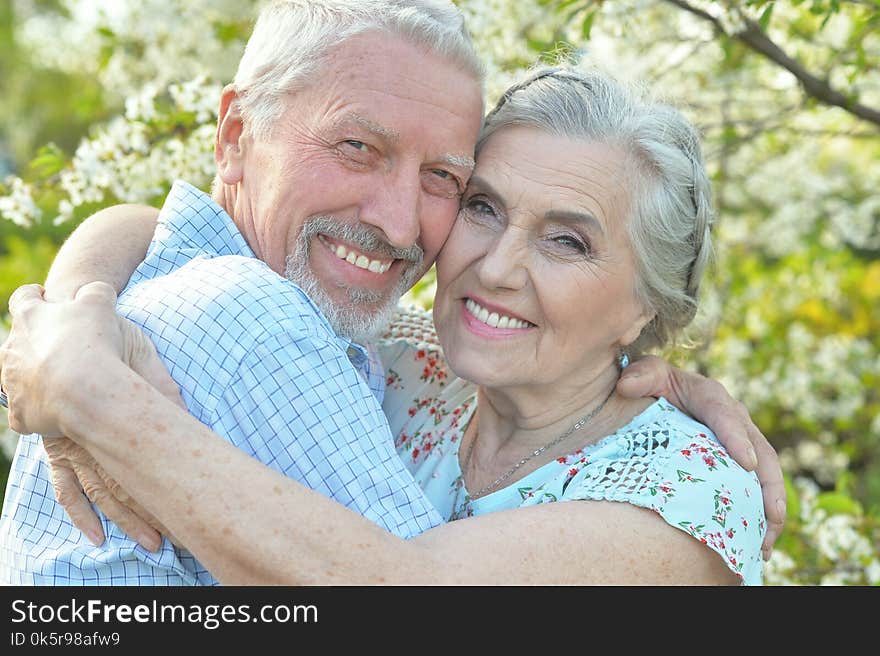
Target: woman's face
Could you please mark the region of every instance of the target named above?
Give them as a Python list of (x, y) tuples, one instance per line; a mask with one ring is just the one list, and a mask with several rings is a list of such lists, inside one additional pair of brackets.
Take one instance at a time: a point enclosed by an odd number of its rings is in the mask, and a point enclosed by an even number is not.
[(450, 366), (461, 377), (489, 387), (586, 383), (614, 362), (619, 348), (633, 342), (648, 319), (635, 294), (635, 266), (625, 224), (630, 202), (625, 186), (623, 153), (614, 147), (547, 134), (536, 129), (516, 126), (503, 129), (491, 136), (479, 155), (476, 168), (464, 195), (458, 219), (437, 261), (437, 291), (433, 317)]

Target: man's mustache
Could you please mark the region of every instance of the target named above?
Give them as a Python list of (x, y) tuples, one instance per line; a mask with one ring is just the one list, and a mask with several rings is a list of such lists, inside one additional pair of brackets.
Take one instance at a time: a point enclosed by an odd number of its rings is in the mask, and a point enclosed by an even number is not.
[(370, 229), (360, 224), (351, 224), (329, 216), (312, 216), (305, 221), (301, 234), (302, 238), (308, 245), (312, 238), (319, 234), (352, 244), (367, 252), (384, 256), (390, 259), (399, 259), (418, 265), (422, 263), (424, 256), (424, 250), (416, 244), (405, 248), (394, 247)]

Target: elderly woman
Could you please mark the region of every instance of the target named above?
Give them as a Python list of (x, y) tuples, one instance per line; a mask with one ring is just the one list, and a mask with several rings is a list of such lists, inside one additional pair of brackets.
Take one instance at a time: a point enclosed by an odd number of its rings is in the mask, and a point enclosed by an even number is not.
[[(437, 289), (433, 317), (411, 312), (398, 316), (381, 348), (388, 375), (385, 407), (402, 456), (432, 502), (452, 521), (409, 540), (399, 539), (336, 503), (250, 459), (190, 417), (186, 435), (167, 426), (180, 426), (181, 411), (119, 361), (119, 355), (145, 339), (114, 318), (107, 286), (90, 286), (76, 303), (42, 306), (19, 295), (16, 321), (27, 335), (31, 314), (58, 318), (88, 348), (39, 368), (54, 395), (60, 395), (68, 410), (58, 419), (35, 408), (29, 430), (67, 434), (91, 451), (100, 463), (221, 581), (232, 583), (381, 583), (758, 584), (762, 581), (761, 545), (765, 530), (761, 491), (756, 476), (733, 462), (709, 430), (662, 399), (626, 400), (614, 388), (628, 357), (668, 343), (694, 318), (701, 276), (710, 256), (710, 190), (695, 131), (675, 109), (641, 98), (602, 74), (545, 68), (509, 90), (487, 118), (477, 149), (477, 166), (462, 199), (460, 215), (437, 262)], [(89, 371), (102, 372), (88, 385), (66, 384)], [(154, 456), (143, 462), (137, 456), (144, 447)], [(22, 368), (3, 381), (15, 384)]]

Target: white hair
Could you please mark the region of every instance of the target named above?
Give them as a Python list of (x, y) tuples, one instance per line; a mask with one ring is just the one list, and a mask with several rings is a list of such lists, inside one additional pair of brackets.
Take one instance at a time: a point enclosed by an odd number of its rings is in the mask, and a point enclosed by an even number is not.
[(467, 31), (460, 11), (449, 0), (279, 0), (271, 3), (261, 11), (248, 42), (233, 83), (239, 97), (239, 105), (247, 134), (260, 138), (268, 138), (275, 122), (283, 111), (285, 95), (319, 81), (321, 67), (335, 47), (354, 36), (371, 31), (384, 31), (401, 37), (420, 48), (455, 63), (482, 85), (485, 70)]
[(628, 350), (637, 351), (667, 345), (695, 317), (701, 277), (712, 256), (711, 229), (714, 222), (710, 182), (704, 166), (699, 135), (693, 125), (673, 106), (652, 100), (635, 87), (628, 87), (599, 71), (586, 71), (569, 67), (543, 67), (535, 70), (526, 80), (509, 88), (486, 118), (476, 149), (477, 154), (490, 136), (505, 127), (515, 125), (533, 127), (551, 134), (603, 143), (620, 148), (626, 154), (627, 180), (631, 203), (628, 229), (637, 269), (635, 293), (648, 311), (655, 315)]

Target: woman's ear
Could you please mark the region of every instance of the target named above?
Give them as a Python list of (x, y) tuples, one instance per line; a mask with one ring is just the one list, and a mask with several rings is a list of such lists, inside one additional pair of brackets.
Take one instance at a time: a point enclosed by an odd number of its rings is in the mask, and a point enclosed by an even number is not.
[(215, 140), (215, 159), (219, 176), (224, 184), (235, 185), (241, 181), (243, 175), (244, 127), (240, 109), (239, 96), (233, 85), (228, 85), (224, 88), (221, 98), (218, 116), (218, 122)]
[(620, 339), (620, 345), (623, 349), (637, 340), (641, 334), (645, 326), (655, 318), (656, 313), (645, 310), (637, 317), (633, 323), (624, 333)]

